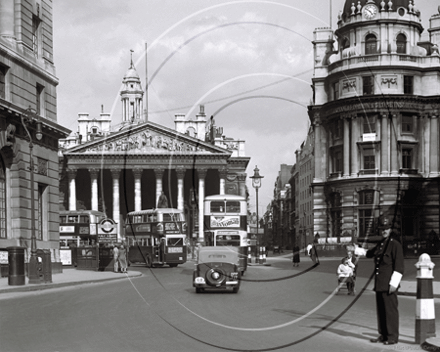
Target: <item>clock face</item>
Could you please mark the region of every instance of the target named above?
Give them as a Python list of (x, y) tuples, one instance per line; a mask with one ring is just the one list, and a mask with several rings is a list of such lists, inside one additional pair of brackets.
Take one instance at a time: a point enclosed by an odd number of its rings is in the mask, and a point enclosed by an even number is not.
[(365, 5), (362, 10), (364, 18), (368, 19), (372, 19), (376, 16), (377, 12), (377, 8), (375, 5), (371, 4), (367, 5)]

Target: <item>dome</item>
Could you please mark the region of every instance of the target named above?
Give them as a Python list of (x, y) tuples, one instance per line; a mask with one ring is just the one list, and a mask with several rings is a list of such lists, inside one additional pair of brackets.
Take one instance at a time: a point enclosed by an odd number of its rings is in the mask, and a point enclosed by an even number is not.
[(124, 80), (133, 79), (139, 80), (140, 79), (138, 74), (134, 67), (130, 67), (126, 73), (124, 77)]
[[(345, 3), (343, 10), (343, 16), (349, 17), (352, 13), (351, 7), (354, 5), (356, 8), (355, 13), (357, 13), (357, 6), (359, 2), (363, 6), (369, 2), (369, 3), (373, 3), (378, 7), (379, 11), (382, 7), (381, 3), (384, 2), (385, 4), (385, 8), (388, 12), (388, 4), (389, 0), (360, 0), (362, 1), (354, 0), (346, 0)], [(403, 7), (407, 10), (411, 0), (391, 0), (392, 2), (392, 7), (391, 11), (396, 12), (398, 8)]]

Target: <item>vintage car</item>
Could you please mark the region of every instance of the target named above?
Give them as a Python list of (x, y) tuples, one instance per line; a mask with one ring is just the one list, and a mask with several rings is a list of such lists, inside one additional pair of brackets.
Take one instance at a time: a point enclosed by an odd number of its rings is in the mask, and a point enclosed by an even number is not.
[(238, 267), (239, 257), (238, 248), (232, 247), (201, 247), (198, 251), (198, 260), (193, 275), (193, 286), (196, 290), (196, 293), (200, 293), (207, 289), (215, 289), (220, 290), (231, 289), (235, 293), (239, 292), (241, 275)]

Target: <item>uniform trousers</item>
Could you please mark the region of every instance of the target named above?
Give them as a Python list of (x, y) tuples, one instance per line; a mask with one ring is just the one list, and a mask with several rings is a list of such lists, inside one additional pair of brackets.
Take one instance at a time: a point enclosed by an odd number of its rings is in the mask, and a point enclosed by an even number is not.
[(382, 336), (384, 340), (398, 342), (399, 334), (399, 318), (398, 305), (397, 292), (389, 294), (388, 292), (376, 292), (376, 304), (378, 324), (378, 333)]

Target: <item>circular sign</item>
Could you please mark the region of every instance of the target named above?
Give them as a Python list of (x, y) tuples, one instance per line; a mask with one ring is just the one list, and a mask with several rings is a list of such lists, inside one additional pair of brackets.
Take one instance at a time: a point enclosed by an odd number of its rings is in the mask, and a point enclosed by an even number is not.
[(100, 221), (100, 229), (105, 233), (111, 233), (114, 229), (116, 223), (111, 219), (107, 218)]

